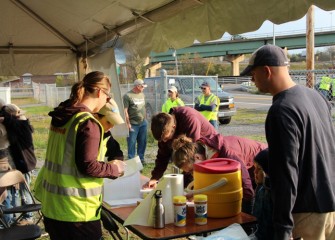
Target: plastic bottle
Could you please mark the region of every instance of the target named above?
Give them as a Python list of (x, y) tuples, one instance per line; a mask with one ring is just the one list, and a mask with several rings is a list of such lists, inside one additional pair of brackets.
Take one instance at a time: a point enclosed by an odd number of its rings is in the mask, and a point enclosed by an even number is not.
[(181, 227), (186, 225), (186, 210), (187, 212), (186, 205), (186, 197), (184, 196), (175, 196), (173, 197), (174, 211), (174, 222), (175, 226)]
[(199, 194), (198, 195), (194, 195), (194, 204), (195, 220), (195, 224), (200, 225), (208, 224), (207, 223), (207, 195)]
[(164, 206), (162, 202), (162, 195), (161, 190), (156, 190), (154, 195), (155, 199), (154, 217), (154, 223), (153, 227), (156, 228), (164, 228), (165, 226), (165, 211)]

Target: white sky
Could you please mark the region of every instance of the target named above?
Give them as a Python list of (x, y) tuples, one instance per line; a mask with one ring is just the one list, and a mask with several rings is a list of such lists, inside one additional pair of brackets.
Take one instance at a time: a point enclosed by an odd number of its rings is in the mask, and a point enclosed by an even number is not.
[[(319, 8), (315, 7), (314, 10), (314, 24), (315, 29), (320, 29), (329, 30), (332, 28), (330, 27), (335, 28), (335, 11), (325, 11)], [(305, 16), (299, 20), (286, 23), (278, 25), (275, 25), (275, 32), (285, 32), (289, 31), (306, 30), (306, 16)], [(260, 33), (272, 33), (273, 31), (273, 24), (269, 21), (265, 21), (261, 27), (255, 32)]]
[[(293, 34), (296, 33), (301, 33), (306, 32), (306, 16), (305, 16), (299, 20), (273, 26), (272, 22), (266, 20), (261, 27), (257, 31), (253, 32), (246, 33), (240, 35), (254, 35), (258, 34), (262, 35), (264, 34), (273, 36), (274, 31), (275, 36), (281, 33), (287, 35), (288, 31)], [(326, 31), (335, 30), (335, 11), (325, 11), (319, 8), (315, 7), (314, 10), (314, 27), (315, 31)], [(299, 53), (303, 51), (302, 50), (293, 50), (289, 52)]]

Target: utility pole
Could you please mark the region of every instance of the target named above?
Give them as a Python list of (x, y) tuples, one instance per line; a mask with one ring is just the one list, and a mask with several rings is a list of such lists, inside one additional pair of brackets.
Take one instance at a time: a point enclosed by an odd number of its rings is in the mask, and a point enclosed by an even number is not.
[(275, 25), (273, 22), (273, 45), (277, 45), (275, 43), (275, 37), (276, 39), (275, 34)]
[(175, 59), (176, 74), (177, 75), (179, 75), (178, 64), (177, 56), (177, 52), (176, 49), (174, 49), (173, 56)]
[(314, 66), (314, 6), (312, 5), (309, 9), (306, 16), (306, 69), (307, 67), (306, 85), (307, 87), (312, 88), (314, 87), (314, 72), (313, 74)]

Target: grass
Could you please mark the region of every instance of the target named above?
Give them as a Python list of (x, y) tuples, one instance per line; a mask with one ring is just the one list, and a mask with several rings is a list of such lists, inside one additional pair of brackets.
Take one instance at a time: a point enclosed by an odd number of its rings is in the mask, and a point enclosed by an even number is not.
[[(39, 162), (39, 167), (44, 161), (46, 152), (48, 135), (49, 127), (51, 119), (48, 114), (52, 109), (51, 107), (43, 106), (38, 106), (22, 107), (22, 105), (30, 104), (34, 101), (29, 100), (25, 102), (23, 100), (13, 99), (12, 102), (20, 106), (24, 110), (26, 111), (25, 115), (28, 117), (31, 123), (35, 130), (33, 134), (35, 149), (35, 153), (37, 157)], [(249, 109), (239, 109), (237, 115), (232, 118), (231, 124), (237, 125), (238, 124), (252, 125), (255, 124), (264, 124), (265, 117), (267, 112), (265, 111), (257, 111)], [(145, 157), (148, 159), (154, 160), (156, 156), (157, 150), (157, 141), (155, 141), (151, 133), (148, 133), (147, 149), (154, 150)], [(151, 172), (154, 167), (154, 163), (152, 160), (150, 163), (146, 164), (142, 172), (142, 174), (148, 177), (151, 177)], [(122, 150), (123, 149), (125, 155), (127, 147), (126, 138), (116, 138), (120, 144)], [(265, 141), (264, 136), (254, 135), (250, 136), (242, 136), (246, 137), (264, 142)], [(108, 233), (105, 230), (103, 235), (105, 239), (111, 239)], [(130, 239), (140, 239), (133, 234), (130, 234)], [(48, 236), (44, 236), (38, 239), (41, 240), (47, 240), (50, 238)], [(167, 171), (171, 171), (171, 165), (169, 165)], [(41, 223), (41, 227), (44, 228), (43, 223)], [(33, 178), (32, 185), (34, 181)]]
[(238, 109), (237, 112), (237, 114), (232, 117), (232, 119), (231, 124), (240, 125), (249, 124), (247, 125), (260, 124), (264, 124), (267, 113), (267, 111), (263, 110), (259, 110), (255, 111), (254, 109)]

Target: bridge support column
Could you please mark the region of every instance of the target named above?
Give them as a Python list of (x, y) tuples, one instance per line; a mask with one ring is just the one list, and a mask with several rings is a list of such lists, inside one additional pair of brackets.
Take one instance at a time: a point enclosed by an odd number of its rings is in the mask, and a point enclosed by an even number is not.
[(145, 74), (145, 77), (155, 77), (156, 75), (157, 70), (160, 69), (161, 69), (162, 65), (161, 63), (157, 63), (149, 67), (148, 65), (148, 67)]
[(244, 55), (238, 54), (240, 55), (226, 55), (223, 59), (231, 63), (231, 75), (234, 76), (239, 76), (240, 73), (239, 68), (239, 63), (244, 60)]

